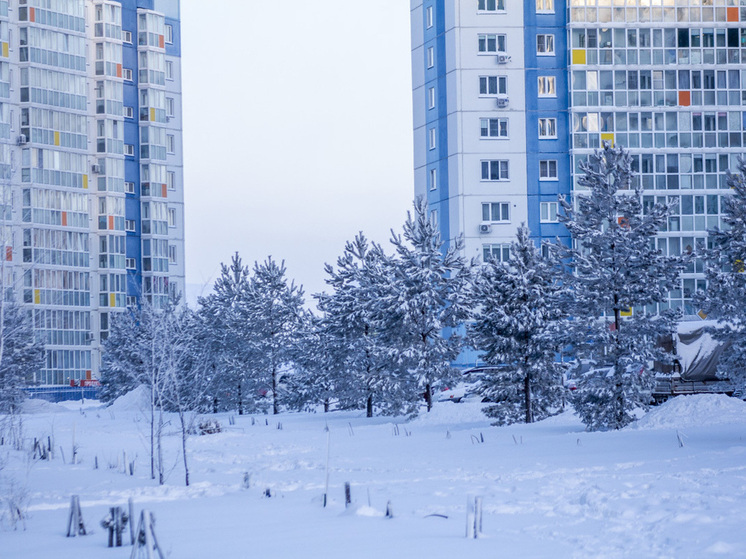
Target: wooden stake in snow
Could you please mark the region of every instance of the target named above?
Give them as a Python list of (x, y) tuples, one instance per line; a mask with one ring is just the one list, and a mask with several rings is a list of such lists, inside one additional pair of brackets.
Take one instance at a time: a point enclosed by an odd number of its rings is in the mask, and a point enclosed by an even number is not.
[(350, 506), (351, 502), (351, 489), (350, 484), (349, 482), (345, 482), (345, 505), (347, 509)]
[(385, 518), (393, 518), (393, 511), (391, 502), (390, 500), (387, 502)]
[(108, 547), (122, 547), (122, 534), (129, 519), (129, 518), (120, 507), (111, 507), (109, 514), (101, 523), (103, 527), (108, 529)]
[(73, 495), (71, 498), (70, 514), (69, 515), (67, 533), (67, 537), (74, 537), (87, 534), (83, 520), (80, 505), (79, 496)]
[(131, 496), (128, 500), (129, 525), (130, 529), (130, 545), (134, 545), (135, 543), (134, 515), (134, 504)]
[(328, 494), (329, 484), (329, 469), (330, 447), (330, 431), (327, 425), (326, 429), (327, 433), (327, 449), (326, 458), (325, 489), (323, 501), (323, 506), (326, 507), (327, 505)]
[(154, 528), (155, 520), (153, 514), (146, 510), (142, 510), (136, 533), (136, 539), (130, 559), (137, 559), (144, 556), (148, 559), (154, 559), (153, 551), (156, 551), (158, 559), (166, 559), (158, 543)]
[(477, 539), (482, 531), (482, 497), (477, 497), (467, 496), (466, 535), (467, 539)]

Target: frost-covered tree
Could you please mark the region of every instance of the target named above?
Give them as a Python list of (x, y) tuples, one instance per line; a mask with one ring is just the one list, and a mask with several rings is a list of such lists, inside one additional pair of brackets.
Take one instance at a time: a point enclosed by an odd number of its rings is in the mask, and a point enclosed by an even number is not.
[(480, 381), (480, 392), (494, 403), (485, 409), (487, 415), (496, 419), (498, 424), (508, 424), (523, 421), (529, 423), (543, 419), (561, 408), (563, 387), (561, 372), (555, 358), (561, 348), (560, 335), (562, 312), (557, 300), (562, 287), (559, 277), (560, 266), (556, 259), (544, 258), (531, 239), (528, 228), (524, 224), (518, 229), (516, 241), (511, 244), (509, 261), (505, 262), (491, 261), (485, 262), (475, 282), (474, 291), (476, 309), (470, 329), (471, 342), (475, 349), (482, 351), (482, 357), (487, 364), (500, 366), (488, 370)]
[(222, 409), (235, 408), (241, 416), (247, 407), (249, 411), (257, 411), (256, 395), (260, 389), (254, 381), (250, 367), (253, 358), (249, 324), (251, 319), (248, 311), (250, 268), (243, 263), (237, 252), (232, 258), (230, 266), (222, 264), (220, 277), (215, 282), (213, 291), (209, 296), (199, 299), (199, 313), (202, 319), (200, 323), (204, 329), (204, 343), (208, 349), (207, 356), (211, 381), (211, 388), (214, 405)]
[(261, 264), (255, 263), (249, 284), (246, 306), (249, 321), (247, 325), (249, 329), (252, 373), (256, 381), (266, 388), (267, 394), (271, 400), (272, 413), (279, 413), (280, 400), (279, 395), (281, 378), (292, 368), (294, 347), (297, 342), (304, 315), (303, 307), (304, 301), (302, 288), (287, 280), (284, 262), (279, 264), (270, 257)]
[(456, 373), (450, 364), (462, 349), (463, 339), (455, 330), (467, 319), (470, 297), (471, 269), (459, 254), (464, 242), (459, 238), (445, 250), (435, 223), (430, 219), (427, 202), (420, 198), (415, 201), (413, 214), (409, 212), (401, 235), (392, 232), (391, 241), (395, 249), (395, 256), (387, 263), (386, 287), (379, 302), (378, 311), (384, 322), (384, 332), (391, 354), (408, 372), (412, 380), (424, 394), (428, 412), (432, 407), (432, 392), (439, 383), (451, 381)]
[(0, 302), (0, 413), (15, 413), (24, 398), (23, 387), (27, 386), (32, 382), (34, 373), (39, 371), (42, 367), (44, 362), (44, 346), (36, 340), (30, 318), (25, 310), (14, 301), (12, 291), (8, 290), (4, 301)]
[(367, 418), (373, 416), (375, 408), (385, 415), (412, 411), (413, 387), (395, 359), (391, 358), (385, 334), (385, 321), (381, 312), (380, 303), (388, 285), (389, 259), (378, 244), (370, 243), (361, 232), (350, 242), (346, 244), (343, 255), (338, 258), (336, 266), (326, 265), (327, 280), (332, 292), (315, 295), (322, 314), (319, 323), (319, 330), (329, 347), (332, 370), (342, 375), (336, 382), (336, 396), (343, 406), (365, 406)]
[(727, 184), (731, 190), (731, 195), (721, 197), (721, 210), (725, 226), (709, 231), (709, 239), (710, 249), (707, 253), (708, 263), (706, 271), (707, 287), (706, 292), (697, 294), (695, 301), (708, 317), (718, 320), (720, 327), (712, 330), (713, 337), (728, 344), (720, 359), (718, 370), (719, 374), (735, 383), (737, 388), (746, 389), (746, 371), (743, 366), (746, 355), (746, 278), (744, 263), (746, 259), (746, 162), (740, 158), (737, 172), (727, 174)]
[(662, 358), (657, 341), (674, 328), (676, 315), (673, 311), (655, 312), (657, 303), (666, 304), (669, 291), (677, 287), (684, 260), (680, 257), (663, 255), (654, 245), (656, 235), (666, 222), (669, 206), (656, 205), (642, 209), (640, 185), (632, 186), (631, 158), (625, 150), (606, 145), (581, 163), (580, 189), (575, 198), (575, 207), (561, 197), (564, 214), (561, 219), (575, 240), (573, 248), (564, 250), (572, 273), (566, 279), (573, 289), (563, 304), (567, 314), (574, 318), (567, 323), (574, 352), (579, 358), (593, 360), (596, 368), (580, 379), (574, 404), (579, 416), (589, 429), (622, 428), (633, 420), (632, 409), (647, 407), (653, 378), (648, 364), (655, 358)]

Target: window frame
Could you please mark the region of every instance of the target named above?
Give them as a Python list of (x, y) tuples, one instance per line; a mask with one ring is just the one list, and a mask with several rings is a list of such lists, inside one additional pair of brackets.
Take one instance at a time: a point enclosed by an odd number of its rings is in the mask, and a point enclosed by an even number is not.
[(427, 68), (429, 69), (434, 67), (434, 48), (433, 46), (429, 46), (426, 50), (426, 58)]
[[(538, 33), (536, 36), (536, 50), (537, 56), (555, 56), (556, 53), (555, 48), (555, 35), (550, 33)], [(544, 50), (540, 50), (540, 39), (543, 38), (543, 44)], [(546, 47), (551, 46), (551, 50)]]
[(122, 77), (124, 81), (128, 81), (132, 82), (133, 80), (133, 70), (129, 68), (123, 68), (122, 71)]
[(167, 154), (176, 154), (176, 140), (174, 134), (166, 134), (166, 150)]
[[(538, 139), (557, 139), (557, 117), (538, 117)], [(554, 133), (547, 133), (547, 131), (551, 131)]]
[[(506, 117), (480, 117), (480, 139), (509, 139), (509, 119)], [(497, 135), (490, 134), (493, 128), (492, 129), (491, 121), (497, 121)], [(485, 130), (484, 123), (487, 120), (487, 134), (482, 134)], [(502, 124), (504, 124), (504, 134), (499, 133), (503, 131)]]
[[(481, 182), (504, 182), (510, 180), (509, 164), (509, 160), (505, 159), (496, 159), (494, 160), (480, 160), (480, 170)], [(498, 178), (491, 178), (496, 175)], [(498, 171), (495, 174), (494, 171)]]
[(492, 9), (489, 8), (490, 4), (490, 0), (478, 0), (477, 5), (478, 3), (477, 10), (480, 13), (497, 13), (506, 11), (505, 4), (505, 0), (494, 0), (494, 8)]
[[(481, 202), (482, 214), (482, 223), (497, 224), (511, 223), (511, 218), (510, 203), (508, 202), (502, 201), (500, 202)], [(497, 219), (495, 219), (495, 210), (497, 206)], [(489, 218), (485, 220), (485, 213), (487, 213)], [(508, 217), (503, 217), (506, 213)]]
[(433, 151), (436, 147), (437, 140), (436, 139), (436, 128), (429, 128), (428, 133), (428, 149)]
[[(548, 201), (544, 202), (540, 202), (540, 223), (559, 223), (558, 215), (559, 213), (559, 203), (555, 201)], [(550, 210), (552, 206), (554, 209), (554, 219), (551, 218), (552, 214)]]
[(127, 219), (125, 219), (125, 232), (136, 232), (136, 224), (135, 220)]
[[(548, 159), (544, 160), (539, 160), (539, 181), (559, 181), (558, 164), (558, 160), (552, 159)], [(554, 172), (553, 176), (551, 173), (552, 169)]]
[(494, 260), (498, 262), (504, 263), (508, 263), (510, 258), (510, 250), (511, 246), (507, 243), (491, 243), (487, 244), (482, 244), (482, 260), (484, 264), (490, 261), (490, 259), (485, 259), (485, 252), (489, 250), (490, 256), (493, 257), (496, 249), (500, 252), (498, 252), (500, 258)]
[(435, 87), (432, 87), (428, 88), (428, 110), (433, 109), (435, 108), (436, 104), (436, 100)]
[(551, 14), (555, 13), (554, 0), (536, 0), (536, 14)]
[(165, 24), (164, 27), (164, 42), (167, 44), (173, 44), (173, 25), (171, 24)]
[(429, 190), (433, 191), (437, 189), (437, 169), (433, 168), (429, 170), (429, 174), (428, 178), (429, 182)]
[[(479, 76), (479, 95), (485, 97), (499, 96), (508, 94), (508, 76), (502, 75), (486, 75), (482, 76)], [(490, 93), (490, 81), (493, 77), (495, 79), (496, 93)], [(485, 93), (482, 92), (482, 80), (484, 80), (485, 88), (487, 92)], [(504, 92), (502, 86), (504, 85)]]
[(426, 27), (426, 29), (429, 29), (433, 27), (434, 23), (434, 13), (433, 6), (428, 6), (425, 11)]
[(131, 181), (125, 181), (124, 184), (124, 190), (126, 194), (135, 194), (135, 183)]
[(134, 108), (129, 106), (124, 105), (126, 106), (123, 106), (123, 112), (124, 118), (129, 119), (134, 119)]
[(556, 76), (546, 75), (542, 75), (537, 77), (537, 96), (540, 98), (556, 98), (557, 96)]
[[(507, 54), (507, 34), (501, 33), (478, 33), (478, 55), (484, 55)], [(495, 45), (495, 50), (489, 50), (489, 37), (494, 37)], [(500, 44), (502, 41), (502, 51), (500, 48)], [(485, 48), (482, 50), (483, 43)]]
[(134, 145), (132, 144), (126, 144), (125, 142), (124, 147), (124, 155), (128, 157), (134, 157)]

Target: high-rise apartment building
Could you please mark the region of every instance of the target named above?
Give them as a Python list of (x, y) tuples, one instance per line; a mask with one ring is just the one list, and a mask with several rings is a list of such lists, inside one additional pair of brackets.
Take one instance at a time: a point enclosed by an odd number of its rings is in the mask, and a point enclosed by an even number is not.
[(46, 347), (46, 365), (33, 379), (40, 384), (58, 384), (96, 377), (100, 364), (101, 343), (107, 336), (112, 313), (121, 312), (145, 298), (157, 306), (163, 303), (170, 291), (181, 292), (184, 284), (183, 167), (181, 144), (180, 25), (178, 0), (0, 0), (0, 171), (3, 225), (2, 279), (33, 317), (35, 331)]
[[(706, 242), (706, 230), (721, 224), (721, 198), (729, 194), (725, 184), (726, 170), (736, 168), (737, 157), (746, 151), (746, 7), (735, 0), (571, 0), (567, 3), (556, 0), (411, 0), (416, 195), (426, 196), (443, 238), (451, 242), (458, 234), (464, 235), (466, 256), (506, 258), (517, 227), (525, 221), (535, 239), (569, 238), (557, 219), (557, 195), (578, 192), (579, 164), (606, 141), (630, 149), (634, 170), (644, 190), (643, 206), (666, 200), (674, 204), (673, 214), (656, 241), (663, 252), (677, 255)], [(703, 263), (695, 260), (683, 274), (680, 287), (670, 293), (670, 304), (692, 314), (691, 295), (702, 284)]]

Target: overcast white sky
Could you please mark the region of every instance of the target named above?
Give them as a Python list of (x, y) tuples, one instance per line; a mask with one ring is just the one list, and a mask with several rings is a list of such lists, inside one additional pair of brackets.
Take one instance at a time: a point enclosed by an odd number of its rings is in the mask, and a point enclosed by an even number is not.
[(346, 242), (361, 230), (374, 240), (387, 243), (390, 227), (399, 230), (413, 199), (412, 138), (409, 2), (405, 0), (377, 0), (372, 3), (347, 0), (222, 0), (208, 5), (202, 0), (182, 0), (183, 85), (187, 284), (209, 284), (219, 275), (219, 265), (238, 251), (247, 264), (270, 256), (285, 261), (291, 278), (304, 285), (307, 296), (325, 289), (323, 263), (336, 261)]

